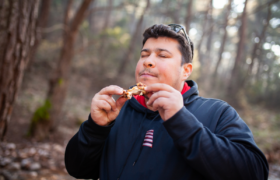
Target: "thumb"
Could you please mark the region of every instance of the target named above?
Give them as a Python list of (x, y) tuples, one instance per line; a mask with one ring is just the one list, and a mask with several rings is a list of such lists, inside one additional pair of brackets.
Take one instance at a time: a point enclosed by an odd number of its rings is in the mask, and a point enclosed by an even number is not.
[(125, 103), (128, 99), (123, 97), (121, 97), (117, 99), (116, 103), (117, 109), (121, 110), (121, 109)]

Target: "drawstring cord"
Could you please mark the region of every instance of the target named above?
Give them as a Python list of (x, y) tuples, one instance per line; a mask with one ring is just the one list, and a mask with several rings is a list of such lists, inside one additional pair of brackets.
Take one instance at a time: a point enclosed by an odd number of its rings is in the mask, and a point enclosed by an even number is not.
[(141, 121), (138, 131), (134, 134), (136, 134), (136, 137), (132, 137), (135, 139), (132, 146), (131, 150), (130, 150), (128, 155), (122, 168), (120, 173), (119, 174), (119, 175), (117, 179), (119, 179), (121, 176), (124, 168), (127, 163), (129, 157), (135, 144), (139, 131), (141, 135), (141, 130), (143, 122), (145, 119), (147, 115), (147, 111), (145, 111), (145, 114)]
[[(133, 166), (134, 166), (139, 158), (142, 151), (144, 139), (144, 137), (141, 144), (140, 150), (135, 161), (134, 160)], [(159, 114), (154, 117), (156, 118), (152, 118), (154, 119), (148, 124), (150, 125), (159, 115)], [(149, 128), (146, 130), (147, 131)]]

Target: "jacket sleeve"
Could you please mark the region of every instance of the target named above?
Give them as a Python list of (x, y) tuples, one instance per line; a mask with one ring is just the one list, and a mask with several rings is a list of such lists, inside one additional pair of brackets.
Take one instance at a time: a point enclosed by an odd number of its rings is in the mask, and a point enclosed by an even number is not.
[(176, 147), (183, 155), (187, 163), (197, 171), (208, 179), (219, 180), (227, 179), (228, 180), (267, 180), (268, 176), (268, 165), (265, 157), (255, 144), (252, 134), (248, 127), (233, 108), (229, 106), (227, 106), (221, 116), (216, 126), (215, 132), (211, 132), (207, 127), (204, 127), (202, 123), (197, 120), (197, 118), (184, 107), (172, 117), (163, 123), (164, 126), (173, 140)]
[(99, 173), (100, 161), (104, 145), (112, 126), (114, 125), (114, 122), (109, 125), (104, 127), (99, 125), (95, 124), (90, 115), (89, 116), (88, 120), (82, 123), (79, 130), (72, 138), (68, 143), (65, 154), (65, 165), (67, 170), (70, 175), (76, 178), (81, 179), (79, 178), (88, 179), (96, 179), (99, 177)]

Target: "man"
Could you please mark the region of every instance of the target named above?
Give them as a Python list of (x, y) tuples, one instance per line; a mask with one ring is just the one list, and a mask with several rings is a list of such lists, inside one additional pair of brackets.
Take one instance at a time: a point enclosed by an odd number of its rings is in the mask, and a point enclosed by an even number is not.
[(122, 97), (114, 101), (111, 95), (122, 95), (123, 89), (117, 86), (109, 86), (104, 88), (93, 97), (89, 119), (82, 124), (78, 133), (69, 141), (65, 155), (65, 163), (69, 174), (77, 178), (112, 179), (151, 179), (155, 180), (164, 179), (181, 179), (200, 180), (204, 179), (261, 180), (268, 179), (268, 165), (265, 157), (255, 144), (252, 134), (247, 126), (232, 107), (225, 102), (220, 100), (201, 98), (198, 94), (196, 82), (187, 80), (192, 71), (193, 46), (183, 27), (175, 24), (170, 25), (155, 25), (147, 29), (144, 33), (143, 47), (141, 52), (141, 56), (136, 67), (135, 74), (136, 82), (141, 82), (147, 85), (145, 98), (141, 96), (136, 96), (128, 101)]

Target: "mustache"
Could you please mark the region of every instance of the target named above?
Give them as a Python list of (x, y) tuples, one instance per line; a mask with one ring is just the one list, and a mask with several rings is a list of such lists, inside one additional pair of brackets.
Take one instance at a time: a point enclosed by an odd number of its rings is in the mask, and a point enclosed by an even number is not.
[(138, 75), (140, 76), (141, 75), (144, 73), (148, 73), (154, 76), (157, 76), (157, 73), (152, 72), (149, 68), (147, 68), (143, 69), (142, 71), (140, 71)]

